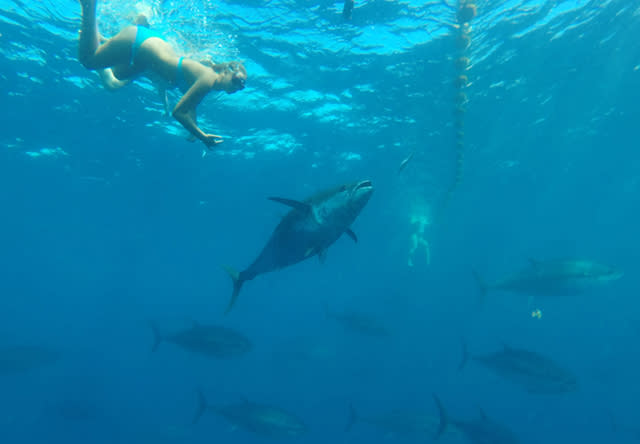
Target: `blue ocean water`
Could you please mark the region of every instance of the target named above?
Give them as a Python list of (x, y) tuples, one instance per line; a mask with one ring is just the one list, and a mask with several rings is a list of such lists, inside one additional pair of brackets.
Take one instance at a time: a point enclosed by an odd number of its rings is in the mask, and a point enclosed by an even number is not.
[[(350, 404), (365, 418), (405, 409), (439, 416), (431, 394), (437, 393), (454, 419), (479, 419), (478, 406), (492, 419), (511, 429), (522, 443), (589, 442), (636, 442), (640, 436), (637, 413), (640, 326), (638, 237), (640, 169), (636, 132), (640, 114), (640, 3), (634, 0), (476, 1), (477, 13), (465, 31), (471, 42), (463, 52), (455, 43), (460, 33), (454, 2), (356, 1), (351, 20), (344, 20), (342, 2), (267, 0), (219, 1), (99, 1), (100, 32), (109, 37), (143, 11), (182, 55), (244, 61), (248, 72), (247, 88), (232, 95), (209, 95), (197, 110), (202, 128), (226, 138), (214, 152), (187, 140), (187, 132), (164, 113), (152, 84), (144, 79), (111, 93), (76, 60), (80, 7), (74, 0), (0, 1), (1, 166), (0, 273), (0, 365), (17, 359), (5, 347), (34, 344), (60, 353), (55, 362), (18, 372), (0, 372), (0, 439), (2, 443), (147, 443), (262, 442), (271, 440), (236, 428), (212, 413), (191, 425), (200, 388), (214, 405), (250, 400), (280, 407), (303, 419), (309, 430), (296, 443), (429, 442), (431, 437), (402, 436), (362, 422), (345, 433)], [(322, 265), (315, 258), (246, 283), (232, 312), (224, 316), (232, 285), (221, 264), (243, 269), (255, 258), (287, 208), (265, 199), (271, 195), (301, 200), (334, 184), (370, 178), (376, 191), (354, 224), (358, 244), (344, 236), (330, 248)], [(526, 295), (491, 291), (480, 304), (474, 270), (491, 282), (526, 267), (530, 259), (582, 258), (622, 269), (623, 278), (576, 296), (529, 300)], [(475, 364), (458, 371), (463, 338), (473, 353), (489, 353), (508, 345), (542, 353), (574, 372), (579, 383), (577, 392), (535, 396)], [(197, 321), (233, 327), (251, 339), (254, 350), (238, 359), (210, 359), (166, 343), (154, 353), (150, 320), (174, 330)], [(346, 331), (325, 315), (324, 307), (364, 313), (387, 325), (388, 337), (369, 337)], [(428, 243), (410, 256), (413, 236), (421, 236)], [(471, 61), (464, 71), (455, 65), (462, 52)], [(462, 91), (467, 97), (461, 109), (455, 97)], [(412, 158), (398, 174), (399, 164), (413, 152)]]

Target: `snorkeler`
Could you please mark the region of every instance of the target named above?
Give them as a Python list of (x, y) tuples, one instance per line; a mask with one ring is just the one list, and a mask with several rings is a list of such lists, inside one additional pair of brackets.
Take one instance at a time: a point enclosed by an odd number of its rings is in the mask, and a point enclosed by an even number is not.
[(221, 136), (205, 133), (198, 127), (196, 119), (196, 107), (210, 91), (224, 91), (231, 94), (244, 88), (248, 73), (242, 63), (236, 62), (217, 64), (196, 61), (185, 57), (178, 57), (168, 42), (158, 33), (150, 29), (144, 16), (139, 17), (134, 26), (127, 26), (112, 38), (105, 39), (99, 34), (96, 16), (96, 0), (80, 0), (82, 7), (82, 25), (80, 33), (78, 59), (86, 69), (98, 71), (105, 86), (110, 90), (116, 90), (127, 84), (138, 76), (148, 73), (156, 74), (167, 83), (159, 88), (167, 110), (166, 89), (178, 87), (183, 94), (171, 114), (191, 135), (200, 140), (209, 148), (223, 141)]
[(416, 225), (416, 229), (411, 236), (411, 245), (408, 257), (408, 266), (413, 267), (414, 265), (413, 259), (417, 250), (421, 247), (423, 247), (426, 255), (426, 265), (430, 265), (431, 259), (431, 255), (429, 243), (425, 238), (425, 229), (430, 223), (430, 221), (426, 214), (415, 214), (410, 217), (410, 221), (412, 225)]

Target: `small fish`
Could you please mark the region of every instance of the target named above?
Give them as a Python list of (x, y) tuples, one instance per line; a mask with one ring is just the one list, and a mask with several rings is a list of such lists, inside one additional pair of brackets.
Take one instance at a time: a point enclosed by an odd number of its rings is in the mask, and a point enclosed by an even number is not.
[(400, 164), (399, 168), (397, 173), (400, 174), (411, 160), (412, 160), (413, 157), (415, 152), (413, 150)]

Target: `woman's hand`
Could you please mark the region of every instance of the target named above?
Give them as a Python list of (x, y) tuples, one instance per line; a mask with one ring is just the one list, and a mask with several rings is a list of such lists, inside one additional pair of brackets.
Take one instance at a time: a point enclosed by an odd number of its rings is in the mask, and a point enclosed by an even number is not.
[(212, 149), (212, 147), (223, 142), (223, 141), (222, 137), (217, 135), (211, 134), (205, 134), (204, 138), (202, 140), (209, 149)]

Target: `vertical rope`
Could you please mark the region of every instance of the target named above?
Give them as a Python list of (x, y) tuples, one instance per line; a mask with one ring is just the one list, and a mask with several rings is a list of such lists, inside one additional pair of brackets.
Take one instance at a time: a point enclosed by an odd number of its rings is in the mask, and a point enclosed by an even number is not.
[(468, 98), (465, 90), (470, 85), (467, 73), (470, 66), (469, 49), (471, 42), (471, 27), (470, 23), (477, 14), (477, 9), (475, 4), (475, 0), (459, 0), (456, 15), (455, 37), (456, 41), (456, 56), (454, 60), (455, 75), (454, 82), (455, 91), (454, 106), (453, 125), (455, 133), (455, 151), (456, 161), (453, 181), (446, 193), (444, 201), (447, 203), (451, 195), (461, 182), (463, 172), (464, 150), (465, 146), (464, 137), (465, 117), (467, 108)]

